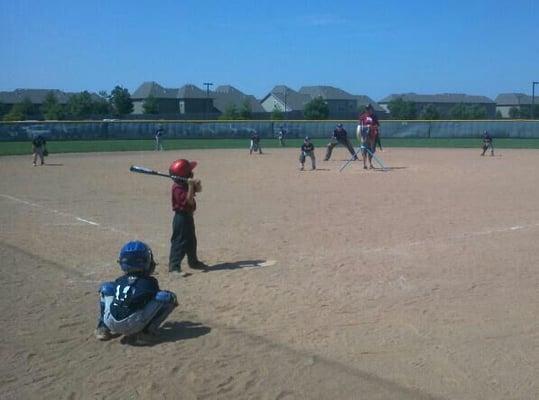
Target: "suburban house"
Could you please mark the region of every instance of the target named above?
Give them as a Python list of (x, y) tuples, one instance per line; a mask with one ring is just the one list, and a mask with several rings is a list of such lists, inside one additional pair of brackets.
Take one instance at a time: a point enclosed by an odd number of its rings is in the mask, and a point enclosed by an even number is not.
[[(528, 113), (531, 108), (532, 102), (532, 96), (520, 93), (502, 93), (497, 96), (495, 100), (496, 104), (496, 111), (501, 113), (502, 118), (511, 118), (510, 111), (513, 107), (519, 111), (524, 108)], [(537, 98), (535, 100), (534, 104), (538, 104)]]
[(228, 85), (217, 86), (216, 90), (209, 93), (213, 99), (213, 106), (218, 112), (223, 113), (230, 107), (233, 106), (238, 110), (242, 108), (244, 104), (247, 104), (253, 114), (266, 112), (262, 106), (254, 96), (245, 94), (232, 86)]
[(262, 98), (260, 102), (263, 108), (266, 112), (270, 112), (277, 110), (288, 113), (293, 112), (302, 112), (306, 103), (312, 99), (308, 94), (301, 94), (294, 90), (284, 85), (277, 85), (265, 96)]
[(405, 101), (415, 103), (418, 115), (420, 115), (422, 110), (429, 106), (433, 106), (438, 112), (442, 118), (449, 117), (450, 111), (453, 107), (460, 104), (469, 105), (478, 105), (484, 107), (487, 118), (494, 118), (496, 114), (496, 103), (487, 97), (483, 96), (461, 94), (455, 93), (433, 94), (431, 95), (411, 93), (404, 93), (400, 94), (393, 94), (384, 98), (377, 103), (389, 113), (388, 103), (401, 97)]
[(271, 112), (276, 108), (282, 111), (291, 112), (303, 112), (306, 103), (318, 97), (323, 98), (328, 105), (329, 111), (329, 118), (340, 119), (353, 119), (357, 117), (359, 111), (366, 105), (370, 103), (376, 112), (380, 114), (385, 112), (377, 103), (367, 96), (363, 95), (353, 95), (341, 89), (330, 86), (305, 86), (296, 91), (284, 85), (280, 85), (274, 87), (261, 101), (263, 107), (267, 112)]
[(165, 88), (155, 82), (145, 82), (137, 88), (131, 96), (133, 101), (134, 109), (133, 114), (144, 114), (144, 101), (150, 97), (153, 97), (157, 104), (158, 114), (201, 114), (214, 112), (213, 102), (213, 98), (203, 90), (193, 85), (189, 84), (185, 85), (180, 88)]
[(65, 92), (55, 89), (17, 89), (12, 91), (0, 91), (0, 102), (5, 110), (9, 110), (14, 104), (21, 103), (28, 100), (33, 104), (34, 112), (36, 117), (40, 118), (42, 117), (40, 107), (44, 102), (48, 94), (52, 92), (55, 96), (59, 104), (66, 104), (74, 93)]

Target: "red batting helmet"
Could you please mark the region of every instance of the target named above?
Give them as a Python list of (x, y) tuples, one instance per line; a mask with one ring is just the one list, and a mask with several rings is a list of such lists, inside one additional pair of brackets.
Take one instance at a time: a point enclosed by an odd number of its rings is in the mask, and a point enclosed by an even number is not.
[(192, 170), (196, 167), (197, 163), (196, 161), (189, 161), (185, 159), (179, 159), (170, 164), (169, 171), (170, 175), (179, 177), (190, 178)]

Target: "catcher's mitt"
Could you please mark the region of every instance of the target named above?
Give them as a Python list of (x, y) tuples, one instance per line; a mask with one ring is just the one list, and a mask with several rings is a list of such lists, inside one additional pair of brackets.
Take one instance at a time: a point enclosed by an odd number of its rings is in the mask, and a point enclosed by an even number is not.
[(194, 184), (195, 193), (198, 193), (202, 191), (202, 184), (200, 180), (197, 180)]

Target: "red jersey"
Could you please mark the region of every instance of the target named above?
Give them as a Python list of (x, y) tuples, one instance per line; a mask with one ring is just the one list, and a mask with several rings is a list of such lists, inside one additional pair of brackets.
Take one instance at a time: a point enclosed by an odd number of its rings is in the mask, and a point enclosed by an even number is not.
[(196, 203), (194, 199), (193, 200), (194, 204), (192, 205), (188, 204), (187, 201), (188, 189), (187, 185), (174, 183), (172, 186), (172, 210), (176, 212), (184, 212), (193, 213), (196, 209)]
[(368, 127), (375, 126), (379, 126), (379, 123), (377, 118), (374, 114), (370, 114), (367, 112), (363, 112), (359, 117), (359, 123), (363, 126), (370, 126)]

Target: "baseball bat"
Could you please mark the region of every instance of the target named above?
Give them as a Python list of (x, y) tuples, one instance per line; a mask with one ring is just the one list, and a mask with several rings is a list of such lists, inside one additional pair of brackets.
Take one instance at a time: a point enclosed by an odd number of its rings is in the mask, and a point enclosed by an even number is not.
[(139, 173), (153, 175), (165, 177), (183, 181), (183, 182), (187, 182), (188, 178), (173, 176), (169, 174), (150, 169), (145, 167), (132, 165), (130, 168), (131, 173), (132, 172)]

